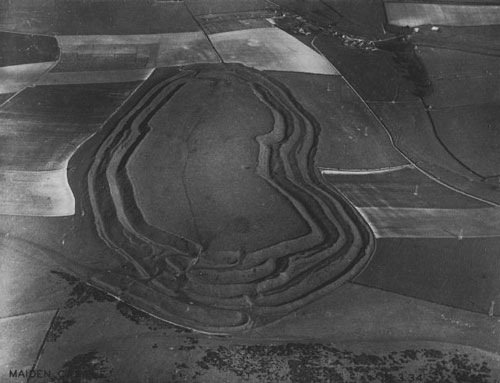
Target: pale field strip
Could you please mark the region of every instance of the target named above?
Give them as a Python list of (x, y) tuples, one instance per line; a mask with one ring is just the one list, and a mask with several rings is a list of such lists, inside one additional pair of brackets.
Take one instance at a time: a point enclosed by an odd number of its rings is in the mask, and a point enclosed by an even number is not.
[(414, 208), (366, 207), (356, 209), (367, 220), (377, 238), (391, 238), (395, 237), (418, 238), (455, 238), (459, 239), (466, 238), (500, 237), (500, 208), (490, 207), (486, 208), (458, 209)]
[(0, 67), (0, 94), (15, 93), (20, 91), (36, 82), (44, 74), (51, 69), (55, 62), (44, 62), (42, 63), (37, 63), (16, 65)]
[(230, 63), (240, 63), (261, 70), (285, 71), (329, 75), (339, 75), (338, 71), (327, 59), (287, 33), (277, 28), (258, 28), (252, 29), (232, 31), (213, 34), (208, 36), (215, 48), (225, 62)]
[(412, 27), (430, 24), (444, 25), (465, 26), (491, 25), (500, 24), (500, 5), (486, 4), (439, 4), (396, 2), (385, 2), (385, 6), (387, 18), (390, 24), (401, 26), (407, 26)]
[[(392, 238), (396, 237), (415, 238), (455, 238), (460, 239), (465, 238), (500, 237), (500, 208), (495, 207), (479, 208), (450, 209), (432, 208), (390, 207), (355, 207), (368, 223), (377, 238)], [(368, 170), (347, 170), (320, 168), (321, 173), (325, 175), (363, 175), (387, 173), (413, 167), (412, 164), (392, 167)]]
[(369, 169), (345, 169), (329, 168), (319, 167), (321, 174), (328, 175), (361, 175), (380, 174), (393, 172), (401, 170), (406, 168), (413, 169), (414, 167), (409, 164), (395, 166), (389, 167)]
[[(22, 382), (26, 382), (26, 379), (8, 378), (9, 370), (16, 368), (25, 371), (31, 369), (39, 351), (44, 342), (44, 339), (51, 325), (57, 310), (43, 311), (45, 312), (30, 313), (20, 316), (16, 316), (4, 318), (0, 318), (0, 369), (3, 371), (2, 376), (7, 378), (1, 382), (8, 382), (13, 381)], [(22, 269), (17, 272), (22, 274)]]
[(203, 32), (183, 32), (179, 33), (133, 35), (90, 35), (76, 36), (70, 35), (56, 36), (61, 52), (61, 56), (70, 54), (93, 55), (108, 55), (132, 54), (136, 53), (138, 57), (146, 58), (148, 62), (145, 68), (93, 71), (79, 70), (64, 72), (48, 72), (37, 81), (37, 85), (52, 85), (98, 83), (112, 83), (142, 81), (148, 78), (155, 68), (203, 63), (215, 63), (219, 62), (216, 54), (206, 39)]
[(1, 182), (0, 193), (0, 214), (5, 215), (40, 216), (66, 216), (73, 215), (75, 210), (75, 200), (67, 179), (67, 174), (66, 167), (62, 169), (46, 171), (24, 171), (0, 170), (0, 177)]

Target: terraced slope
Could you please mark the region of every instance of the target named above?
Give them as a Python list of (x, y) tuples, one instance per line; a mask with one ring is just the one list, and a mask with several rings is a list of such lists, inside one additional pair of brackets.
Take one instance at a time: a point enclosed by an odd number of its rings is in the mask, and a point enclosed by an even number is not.
[[(280, 317), (306, 304), (355, 275), (366, 263), (374, 249), (373, 235), (356, 211), (324, 183), (314, 163), (320, 125), (291, 95), (284, 86), (260, 72), (238, 65), (202, 65), (183, 69), (175, 76), (158, 80), (116, 124), (102, 143), (88, 172), (89, 197), (97, 231), (106, 244), (124, 258), (124, 268), (92, 277), (92, 283), (129, 303), (171, 322), (201, 331), (219, 333), (245, 330)], [(223, 134), (228, 125), (223, 114), (214, 107), (182, 112), (188, 115), (186, 125), (168, 127), (169, 115), (163, 111), (180, 96), (188, 105), (200, 96), (215, 99), (215, 105), (223, 105), (227, 95), (221, 89), (238, 96), (243, 92), (249, 99), (248, 105), (257, 104), (259, 108), (250, 110), (258, 120), (260, 114), (271, 115), (267, 129), (241, 133), (240, 154), (230, 150), (234, 143)], [(167, 152), (174, 135), (180, 147), (193, 145), (194, 130), (201, 132), (211, 126), (211, 140), (198, 140), (195, 153), (187, 151), (181, 156), (183, 171), (177, 174), (184, 182), (184, 193), (169, 187), (179, 179), (163, 180), (161, 161), (171, 165), (167, 157), (150, 156), (150, 185), (164, 181), (164, 187), (144, 198), (131, 175), (143, 143), (154, 130), (165, 129), (164, 142), (159, 138), (157, 144)], [(159, 208), (176, 198), (187, 196), (188, 208), (198, 233), (182, 235), (182, 228), (155, 222), (144, 206), (145, 199)], [(239, 241), (226, 241), (200, 234), (209, 226), (226, 226), (241, 224)], [(288, 211), (261, 223), (260, 229), (252, 219), (252, 210), (256, 204), (268, 204), (270, 210), (279, 201)], [(265, 240), (255, 232), (264, 232), (272, 220), (280, 222), (289, 237)], [(213, 221), (200, 219), (205, 206), (194, 203), (201, 194), (211, 211), (220, 213)], [(244, 183), (249, 189), (244, 196), (234, 192), (239, 186), (224, 179), (231, 172), (238, 175), (238, 184)], [(248, 113), (244, 108), (235, 114), (243, 116), (234, 120), (233, 129), (247, 125)], [(203, 190), (206, 179), (197, 180), (204, 172), (210, 173), (211, 182), (220, 186)], [(253, 159), (238, 170), (230, 165), (247, 155)], [(233, 205), (241, 205), (237, 223), (229, 211)], [(212, 149), (212, 162), (198, 152)], [(263, 180), (270, 193), (258, 194)], [(164, 113), (165, 125), (158, 124), (158, 117)], [(254, 204), (246, 204), (244, 198), (253, 199)]]

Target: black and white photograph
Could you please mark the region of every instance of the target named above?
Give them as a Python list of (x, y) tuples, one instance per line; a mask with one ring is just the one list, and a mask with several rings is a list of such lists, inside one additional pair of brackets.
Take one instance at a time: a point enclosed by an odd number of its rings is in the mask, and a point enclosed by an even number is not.
[(0, 0), (0, 383), (500, 383), (500, 0)]

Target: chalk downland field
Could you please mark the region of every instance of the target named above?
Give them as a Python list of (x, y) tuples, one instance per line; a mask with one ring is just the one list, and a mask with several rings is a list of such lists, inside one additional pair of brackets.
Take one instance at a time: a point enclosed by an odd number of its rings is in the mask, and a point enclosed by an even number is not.
[(295, 38), (277, 28), (256, 28), (258, 29), (242, 30), (213, 34), (209, 36), (215, 48), (226, 63), (240, 63), (261, 70), (274, 70), (334, 75), (339, 74), (334, 66), (322, 56)]

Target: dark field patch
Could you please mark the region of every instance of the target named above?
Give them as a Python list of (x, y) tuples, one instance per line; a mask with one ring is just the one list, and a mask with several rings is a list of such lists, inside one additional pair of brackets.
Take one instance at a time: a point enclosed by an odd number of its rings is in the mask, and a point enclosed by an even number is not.
[(299, 14), (303, 17), (324, 27), (330, 27), (342, 33), (347, 33), (357, 36), (363, 36), (373, 38), (386, 38), (382, 25), (386, 22), (384, 8), (381, 0), (367, 2), (363, 0), (353, 0), (349, 1), (339, 0), (310, 1), (294, 0), (276, 0), (274, 2), (280, 5), (284, 10), (295, 12)]
[(498, 70), (500, 66), (500, 57), (484, 55), (470, 52), (446, 49), (435, 47), (419, 46), (418, 53), (426, 67), (433, 85), (434, 92), (425, 99), (425, 103), (431, 106), (433, 110), (443, 108), (472, 105), (500, 103), (500, 95), (498, 91), (500, 84), (500, 74)]
[(499, 175), (500, 173), (500, 128), (499, 124), (500, 116), (500, 103), (496, 103), (450, 108), (432, 111), (431, 114), (435, 124), (437, 133), (445, 146), (458, 158), (468, 166), (480, 174), (485, 177)]
[(391, 52), (379, 50), (370, 52), (343, 45), (342, 40), (334, 36), (322, 35), (315, 40), (315, 45), (349, 81), (365, 101), (402, 101), (414, 99), (415, 85), (407, 75), (407, 71), (398, 62), (395, 54)]
[(500, 290), (500, 261), (497, 254), (500, 243), (500, 238), (465, 238), (461, 240), (451, 238), (441, 239), (427, 238), (385, 238), (377, 240), (377, 253), (363, 273), (356, 278), (357, 283), (453, 307), (488, 314), (493, 300), (496, 315), (500, 313), (498, 302), (500, 298), (498, 294)]
[(145, 2), (115, 2), (103, 1), (81, 2), (70, 2), (57, 0), (44, 6), (20, 4), (4, 5), (0, 13), (0, 27), (4, 30), (33, 33), (64, 35), (83, 35), (148, 34), (198, 31), (199, 29), (182, 2), (157, 3)]
[(29, 35), (6, 32), (0, 32), (0, 67), (6, 66), (44, 62), (49, 62), (56, 61), (59, 55), (59, 50), (57, 41), (54, 37), (46, 36)]
[(40, 123), (71, 123), (90, 124), (102, 122), (119, 106), (138, 84), (138, 82), (130, 82), (128, 83), (63, 85), (56, 85), (38, 86), (26, 89), (6, 104), (0, 110), (0, 118), (6, 118), (24, 120), (35, 120)]
[(416, 52), (416, 47), (404, 37), (402, 38), (394, 39), (389, 41), (385, 41), (377, 43), (376, 46), (381, 49), (392, 53), (394, 62), (398, 71), (399, 77), (412, 84), (412, 94), (417, 97), (420, 98), (431, 95), (433, 91), (432, 83), (429, 77), (426, 66)]

